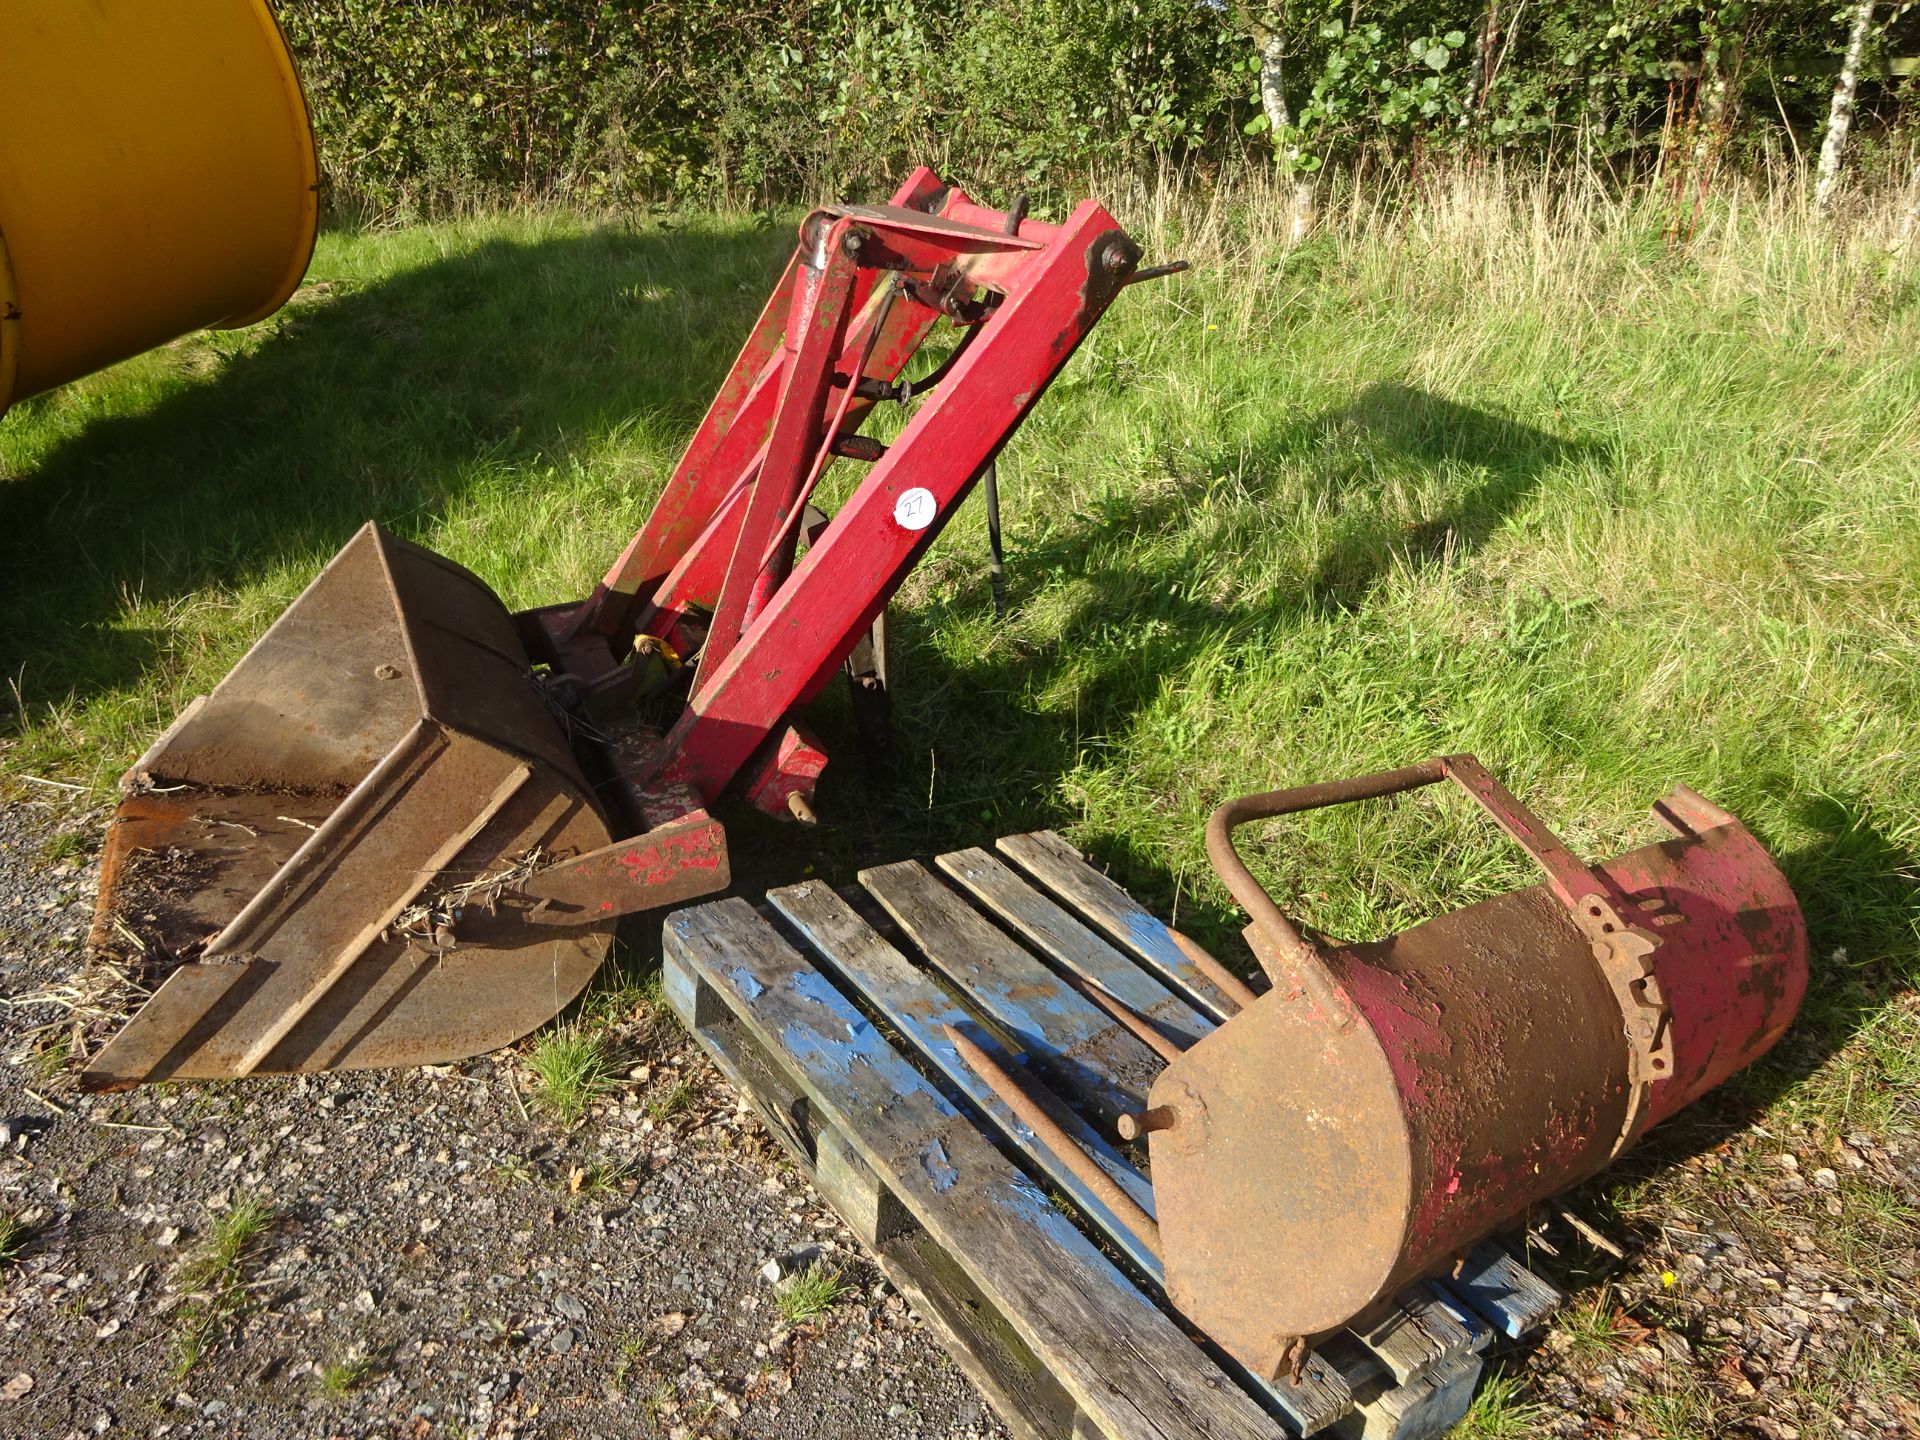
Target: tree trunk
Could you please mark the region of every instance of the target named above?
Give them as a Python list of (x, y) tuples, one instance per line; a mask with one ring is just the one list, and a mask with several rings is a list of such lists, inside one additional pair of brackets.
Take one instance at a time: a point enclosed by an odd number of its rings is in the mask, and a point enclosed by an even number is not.
[(1292, 118), (1285, 98), (1283, 65), (1285, 50), (1285, 37), (1279, 29), (1263, 27), (1256, 35), (1260, 59), (1259, 84), (1262, 106), (1276, 144), (1277, 161), (1283, 178), (1293, 182), (1289, 220), (1290, 239), (1297, 242), (1311, 229), (1315, 216), (1315, 189), (1311, 175), (1301, 171), (1302, 152), (1292, 133)]
[(1734, 84), (1742, 63), (1741, 42), (1735, 35), (1721, 38), (1702, 74), (1696, 116), (1696, 130), (1694, 146), (1694, 166), (1700, 185), (1709, 183), (1738, 117), (1739, 96)]
[(1456, 128), (1465, 130), (1470, 127), (1477, 128), (1482, 118), (1485, 96), (1484, 86), (1489, 56), (1489, 36), (1495, 24), (1495, 3), (1490, 3), (1473, 33), (1466, 90), (1467, 98)]
[(1832, 99), (1829, 121), (1818, 164), (1815, 197), (1816, 207), (1822, 210), (1830, 208), (1837, 190), (1848, 132), (1850, 128), (1857, 85), (1876, 0), (1859, 0), (1851, 25), (1847, 47)]
[(1588, 76), (1581, 112), (1581, 143), (1582, 157), (1590, 176), (1596, 167), (1600, 151), (1595, 132), (1604, 134), (1611, 117), (1604, 101), (1604, 77), (1591, 72)]

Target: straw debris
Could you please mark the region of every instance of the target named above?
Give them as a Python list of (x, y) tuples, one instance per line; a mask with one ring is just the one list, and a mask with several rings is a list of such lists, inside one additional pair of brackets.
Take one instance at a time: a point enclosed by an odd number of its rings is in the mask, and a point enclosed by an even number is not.
[(481, 907), (490, 915), (496, 912), (500, 896), (519, 887), (547, 861), (541, 847), (536, 846), (507, 862), (504, 868), (449, 887), (404, 909), (383, 933), (386, 938), (400, 938), (439, 950), (450, 949), (454, 942), (451, 926), (467, 907)]

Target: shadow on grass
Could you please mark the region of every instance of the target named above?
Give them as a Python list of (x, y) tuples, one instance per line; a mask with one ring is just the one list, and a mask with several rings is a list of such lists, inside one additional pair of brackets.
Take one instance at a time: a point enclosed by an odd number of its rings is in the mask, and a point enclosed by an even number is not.
[[(571, 450), (639, 420), (675, 437), (696, 425), (776, 271), (786, 238), (752, 230), (626, 231), (610, 228), (525, 242), (497, 238), (363, 286), (314, 278), (257, 347), (221, 360), (223, 336), (182, 343), (182, 364), (218, 368), (214, 376), (169, 394), (146, 411), (89, 420), (32, 471), (0, 483), (0, 653), (35, 701), (88, 696), (133, 683), (156, 658), (162, 637), (116, 624), (130, 597), (152, 604), (194, 604), (290, 564), (316, 566), (370, 517), (416, 538), (490, 466), (512, 469), (563, 464)], [(32, 403), (11, 417), (16, 437)]]
[(1357, 606), (1383, 574), (1396, 565), (1425, 566), (1478, 550), (1506, 518), (1533, 496), (1543, 473), (1595, 450), (1593, 442), (1565, 438), (1392, 381), (1368, 385), (1351, 403), (1314, 420), (1300, 437), (1289, 436), (1271, 452), (1271, 464), (1355, 435), (1414, 469), (1432, 472), (1463, 466), (1476, 480), (1452, 494), (1439, 509), (1403, 531), (1390, 531), (1377, 515), (1341, 528), (1322, 557), (1301, 601), (1347, 608)]
[[(1055, 783), (1076, 765), (1089, 738), (1117, 736), (1223, 636), (1260, 636), (1308, 613), (1357, 608), (1390, 570), (1438, 565), (1480, 547), (1556, 467), (1590, 453), (1593, 447), (1398, 383), (1377, 383), (1325, 413), (1276, 425), (1251, 446), (1226, 454), (1169, 456), (1165, 476), (1146, 476), (1136, 490), (1093, 501), (1090, 515), (1010, 554), (1011, 605), (1016, 611), (1061, 576), (1072, 582), (1069, 610), (1044, 648), (1000, 647), (956, 668), (935, 656), (935, 636), (956, 610), (990, 610), (984, 560), (956, 598), (890, 619), (903, 755), (936, 755), (938, 798), (929, 804), (927, 775), (860, 800), (862, 842), (871, 846), (893, 830), (895, 849), (1053, 825), (1069, 822)], [(1328, 519), (1323, 540), (1295, 586), (1282, 585), (1252, 602), (1217, 601), (1195, 591), (1192, 575), (1208, 538), (1195, 522), (1207, 510), (1207, 487), (1221, 471), (1239, 474), (1243, 509), (1271, 508), (1284, 485)], [(1127, 836), (1092, 837), (1120, 880), (1149, 902), (1170, 900), (1162, 857), (1134, 857)], [(1432, 483), (1435, 497), (1412, 526), (1390, 519), (1379, 502), (1380, 473)], [(1076, 732), (1026, 704), (1026, 697), (1069, 675), (1082, 699)], [(859, 784), (856, 779), (829, 771), (829, 784)], [(1321, 463), (1329, 450), (1345, 450), (1340, 464)], [(1260, 546), (1257, 534), (1234, 537), (1237, 545)], [(966, 757), (947, 771), (944, 756)]]

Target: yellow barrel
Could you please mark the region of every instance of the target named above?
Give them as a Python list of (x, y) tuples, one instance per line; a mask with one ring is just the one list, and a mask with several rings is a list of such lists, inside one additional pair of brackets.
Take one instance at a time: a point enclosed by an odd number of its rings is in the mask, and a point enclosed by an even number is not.
[(247, 325), (275, 311), (296, 288), (311, 258), (318, 218), (318, 168), (309, 114), (286, 42), (265, 0), (0, 0), (0, 414), (14, 400), (30, 396), (201, 327)]

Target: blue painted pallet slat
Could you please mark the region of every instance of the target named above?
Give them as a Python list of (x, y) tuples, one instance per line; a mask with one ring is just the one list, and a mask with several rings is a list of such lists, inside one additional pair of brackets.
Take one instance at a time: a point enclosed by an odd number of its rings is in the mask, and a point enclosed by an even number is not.
[(859, 871), (860, 884), (881, 904), (911, 942), (992, 1020), (1007, 1030), (1016, 1045), (1044, 1069), (1067, 1100), (1085, 1103), (1108, 1118), (1143, 1108), (1148, 1089), (1165, 1065), (1154, 1052), (976, 911), (919, 863), (910, 861)]
[[(1019, 1150), (1044, 1169), (1050, 1181), (1072, 1196), (1098, 1228), (1148, 1275), (1161, 1279), (1159, 1260), (1010, 1110), (963, 1060), (941, 1030), (949, 1024), (979, 1034), (974, 1017), (882, 937), (825, 883), (808, 882), (767, 892), (766, 900), (797, 930), (842, 986), (860, 993), (956, 1087), (995, 1122)], [(1147, 1215), (1155, 1212), (1149, 1181), (1098, 1131), (1070, 1113), (1060, 1117), (1063, 1127)]]
[(1044, 887), (1095, 925), (1195, 1007), (1220, 1023), (1233, 1016), (1239, 1007), (1199, 971), (1172, 938), (1167, 926), (1113, 881), (1087, 863), (1073, 846), (1052, 831), (1002, 837), (995, 847)]
[(1460, 1297), (1443, 1283), (1435, 1281), (1425, 1285), (1434, 1300), (1464, 1331), (1468, 1337), (1468, 1348), (1477, 1353), (1483, 1353), (1491, 1346), (1496, 1332), (1491, 1325)]
[(987, 851), (976, 847), (937, 856), (936, 865), (966, 890), (974, 900), (1014, 930), (1023, 944), (1106, 992), (1143, 1017), (1184, 1050), (1215, 1029), (1214, 1021), (1103, 939)]
[(1484, 1241), (1470, 1249), (1459, 1273), (1434, 1282), (1509, 1338), (1518, 1339), (1539, 1328), (1566, 1297), (1558, 1288), (1535, 1274), (1494, 1241)]
[(934, 1086), (900, 1056), (856, 1008), (742, 900), (731, 899), (677, 912), (665, 922), (668, 961), (700, 975), (765, 1050), (790, 1066), (823, 1119), (858, 1149), (865, 1163), (888, 1181), (912, 1215), (994, 1303), (1102, 1433), (1114, 1440), (1273, 1440), (1275, 1423), (1160, 1312)]

